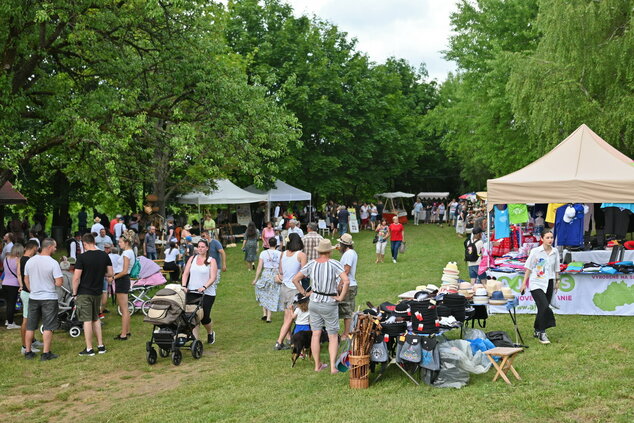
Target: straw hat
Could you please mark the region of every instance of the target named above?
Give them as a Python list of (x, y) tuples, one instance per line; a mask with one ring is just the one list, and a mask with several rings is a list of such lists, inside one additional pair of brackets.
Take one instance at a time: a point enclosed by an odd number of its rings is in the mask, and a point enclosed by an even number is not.
[(467, 282), (460, 282), (459, 287), (460, 290), (471, 290), (472, 288), (472, 287), (471, 283)]
[(318, 246), (314, 249), (319, 253), (326, 253), (330, 252), (336, 248), (332, 246), (331, 240), (327, 239), (322, 239), (321, 241), (320, 239)]
[(94, 222), (96, 223), (100, 223), (101, 222), (101, 218), (97, 216), (97, 217), (94, 218)]
[(351, 235), (347, 233), (343, 234), (338, 240), (339, 243), (350, 246), (354, 244), (353, 240)]
[(482, 288), (479, 288), (475, 290), (475, 295), (477, 296), (481, 296), (488, 297), (486, 289)]
[(452, 270), (458, 272), (459, 270), (456, 262), (448, 262), (445, 268), (445, 270)]
[(439, 289), (436, 285), (432, 284), (428, 284), (425, 289), (430, 292), (434, 292), (439, 290)]
[(502, 286), (501, 291), (506, 299), (510, 299), (511, 300), (515, 298), (515, 296), (512, 291), (509, 287), (503, 287)]
[(486, 296), (474, 296), (473, 299), (473, 304), (476, 305), (484, 305), (488, 304), (488, 297)]

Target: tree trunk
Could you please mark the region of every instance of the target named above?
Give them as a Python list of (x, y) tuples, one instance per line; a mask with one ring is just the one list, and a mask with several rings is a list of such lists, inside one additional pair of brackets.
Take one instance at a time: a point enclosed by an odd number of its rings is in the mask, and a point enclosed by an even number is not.
[(57, 171), (54, 177), (53, 190), (54, 199), (53, 208), (52, 226), (57, 226), (62, 228), (63, 237), (68, 238), (70, 234), (71, 227), (70, 226), (69, 203), (70, 195), (70, 184), (66, 176), (61, 171)]

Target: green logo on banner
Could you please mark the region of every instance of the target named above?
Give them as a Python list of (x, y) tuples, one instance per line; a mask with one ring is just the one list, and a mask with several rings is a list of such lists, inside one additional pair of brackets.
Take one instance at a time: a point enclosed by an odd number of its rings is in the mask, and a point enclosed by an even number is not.
[(575, 286), (575, 281), (573, 276), (571, 275), (565, 274), (560, 276), (560, 289), (558, 290), (565, 292), (569, 292), (573, 290)]

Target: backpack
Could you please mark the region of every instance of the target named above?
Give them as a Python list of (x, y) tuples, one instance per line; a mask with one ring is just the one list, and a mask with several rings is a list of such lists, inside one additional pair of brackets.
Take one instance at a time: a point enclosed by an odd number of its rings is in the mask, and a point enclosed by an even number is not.
[(134, 279), (138, 278), (141, 270), (141, 264), (135, 254), (135, 260), (130, 271), (129, 276)]
[(474, 262), (478, 260), (479, 256), (477, 250), (476, 244), (472, 241), (471, 237), (470, 237), (465, 240), (464, 244), (465, 250), (465, 261), (472, 262)]
[(517, 346), (512, 340), (508, 333), (503, 331), (491, 331), (486, 334), (488, 340), (489, 340), (497, 347), (513, 347)]

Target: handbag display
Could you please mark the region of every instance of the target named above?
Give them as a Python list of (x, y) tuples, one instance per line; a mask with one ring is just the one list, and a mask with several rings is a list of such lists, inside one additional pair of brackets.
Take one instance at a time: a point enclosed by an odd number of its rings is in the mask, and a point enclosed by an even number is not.
[(411, 362), (415, 363), (419, 363), (422, 359), (422, 355), (421, 342), (420, 337), (416, 335), (405, 335), (405, 341), (400, 350), (399, 356), (402, 360)]
[(380, 363), (387, 362), (389, 360), (387, 346), (383, 338), (384, 337), (380, 337), (377, 342), (374, 343), (370, 352), (370, 361)]

